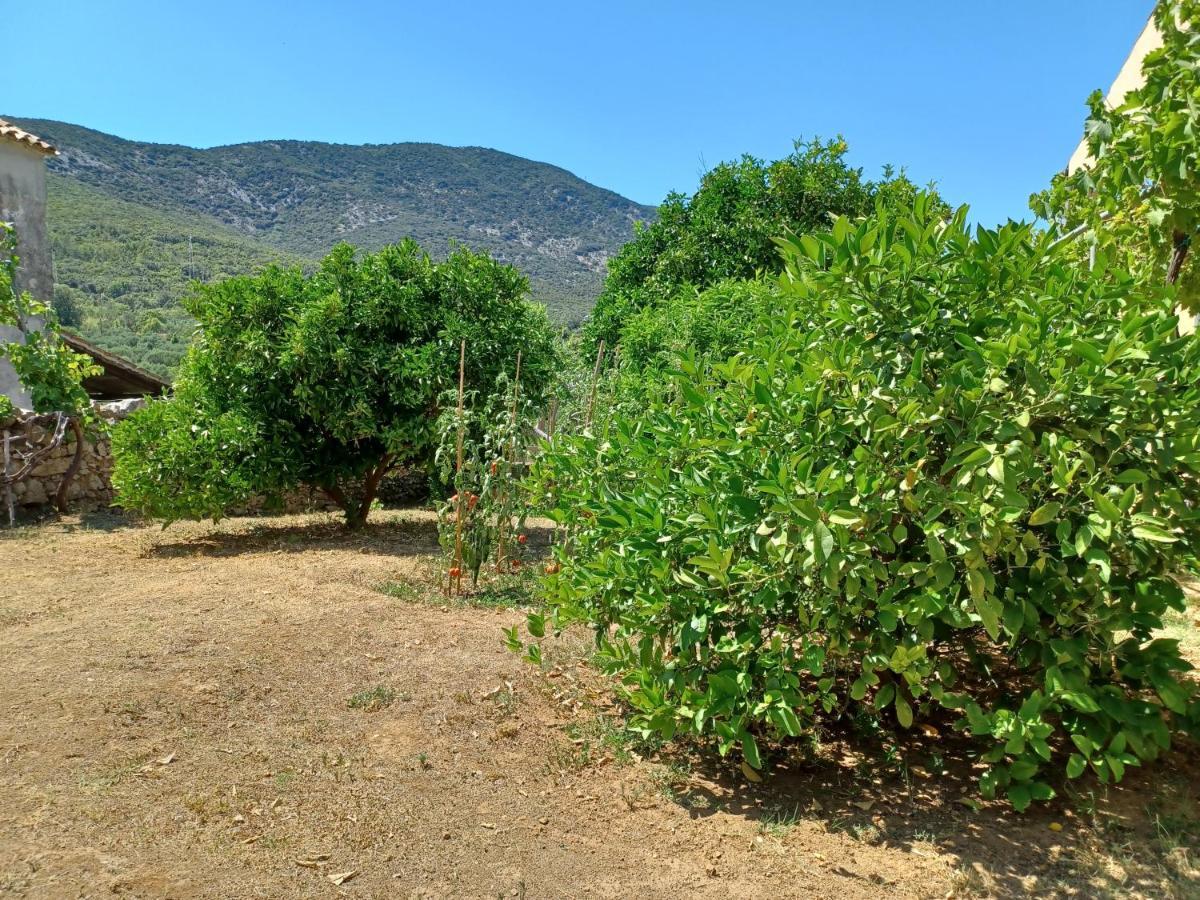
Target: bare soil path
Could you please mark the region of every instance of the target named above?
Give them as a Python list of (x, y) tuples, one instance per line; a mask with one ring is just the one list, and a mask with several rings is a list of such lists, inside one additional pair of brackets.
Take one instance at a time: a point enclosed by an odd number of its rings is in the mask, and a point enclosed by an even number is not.
[(963, 805), (963, 784), (913, 765), (891, 774), (867, 771), (853, 758), (795, 766), (760, 786), (681, 754), (643, 759), (610, 723), (580, 640), (559, 645), (547, 671), (538, 671), (503, 648), (501, 628), (522, 620), (518, 610), (442, 604), (428, 586), (437, 546), (431, 515), (386, 512), (362, 534), (345, 534), (325, 515), (229, 520), (216, 525), (134, 526), (114, 517), (72, 518), (0, 538), (0, 894), (21, 897), (702, 897), (936, 897), (977, 895), (1188, 896), (1196, 873), (1197, 760), (1193, 747), (1121, 790), (1019, 816)]

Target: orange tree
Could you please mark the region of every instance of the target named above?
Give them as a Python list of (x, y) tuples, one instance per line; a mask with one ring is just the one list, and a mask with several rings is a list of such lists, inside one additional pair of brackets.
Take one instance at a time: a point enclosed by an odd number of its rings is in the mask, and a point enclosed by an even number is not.
[(571, 536), (547, 582), (548, 608), (528, 618), (532, 637), (578, 622), (593, 628), (602, 664), (615, 676), (636, 728), (665, 737), (691, 735), (758, 768), (764, 764), (764, 742), (786, 742), (843, 717), (904, 730), (923, 723), (967, 733), (983, 763), (981, 790), (1006, 795), (1018, 809), (1054, 793), (1055, 772), (1078, 778), (1087, 768), (1107, 782), (1168, 747), (1173, 731), (1198, 732), (1200, 701), (1176, 642), (1159, 637), (1163, 613), (1185, 601), (1171, 574), (1200, 548), (1200, 342), (1176, 336), (1172, 291), (1156, 279), (1135, 280), (1113, 267), (1079, 265), (1065, 246), (1023, 224), (972, 233), (962, 209), (946, 221), (930, 197), (920, 195), (907, 212), (838, 219), (829, 231), (784, 240), (783, 298), (738, 354), (714, 363), (683, 359), (672, 390), (637, 417), (614, 417), (604, 430), (556, 439), (537, 463), (534, 478), (540, 501)]
[(349, 528), (364, 524), (382, 478), (397, 466), (431, 465), (442, 392), (457, 381), (460, 341), (467, 340), (467, 387), (490, 386), (523, 350), (523, 388), (534, 401), (543, 396), (555, 370), (555, 343), (543, 308), (526, 301), (527, 279), (511, 267), (462, 248), (436, 263), (411, 240), (370, 253), (359, 254), (349, 245), (338, 245), (310, 276), (297, 269), (270, 268), (259, 274), (199, 286), (185, 304), (198, 323), (198, 334), (183, 363), (171, 399), (152, 402), (115, 429), (113, 481), (119, 502), (161, 519), (220, 517), (228, 507), (256, 495), (275, 496), (302, 484), (320, 488), (343, 508)]
[(1195, 0), (1162, 0), (1154, 12), (1155, 23), (1163, 39), (1163, 46), (1149, 53), (1142, 62), (1143, 83), (1109, 108), (1099, 90), (1089, 98), (1089, 116), (1084, 130), (1091, 159), (1076, 172), (1057, 176), (1048, 190), (1031, 198), (1033, 209), (1073, 239), (1080, 252), (1098, 252), (1121, 257), (1123, 266), (1179, 285), (1178, 299), (1183, 309), (1200, 313), (1200, 270), (1188, 257), (1200, 223), (1200, 6)]

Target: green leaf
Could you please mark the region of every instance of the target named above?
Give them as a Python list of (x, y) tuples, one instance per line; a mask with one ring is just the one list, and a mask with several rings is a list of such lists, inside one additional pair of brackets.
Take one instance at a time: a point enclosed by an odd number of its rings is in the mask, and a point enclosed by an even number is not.
[(1089, 342), (1084, 340), (1076, 340), (1072, 346), (1073, 351), (1083, 359), (1097, 366), (1103, 367), (1105, 363), (1103, 356), (1097, 348)]
[(783, 726), (782, 730), (788, 735), (794, 737), (799, 736), (802, 732), (801, 722), (791, 707), (785, 705), (776, 707), (776, 711)]
[(1044, 504), (1036, 509), (1030, 516), (1028, 523), (1031, 526), (1039, 526), (1055, 521), (1061, 508), (1061, 503), (1052, 501)]
[(1132, 528), (1132, 534), (1136, 537), (1146, 540), (1159, 543), (1174, 543), (1178, 541), (1178, 537), (1157, 526), (1151, 525), (1137, 525)]
[(834, 538), (830, 530), (822, 521), (818, 520), (814, 525), (815, 547), (819, 550), (818, 559), (822, 561), (829, 558), (833, 551), (835, 545)]
[(1012, 784), (1007, 791), (1007, 797), (1017, 812), (1023, 812), (1030, 806), (1032, 799), (1032, 792), (1030, 786), (1026, 784)]
[(910, 705), (901, 694), (897, 692), (895, 698), (895, 708), (897, 720), (902, 727), (906, 729), (911, 728), (913, 721), (913, 711)]
[(743, 733), (741, 737), (741, 745), (743, 756), (747, 764), (752, 768), (756, 770), (761, 770), (762, 764), (758, 746), (753, 736), (748, 733)]
[(1072, 753), (1069, 757), (1066, 768), (1066, 773), (1069, 778), (1074, 779), (1080, 776), (1086, 770), (1086, 759), (1082, 756), (1076, 753)]
[(1098, 510), (1102, 516), (1112, 522), (1119, 522), (1123, 516), (1123, 514), (1117, 505), (1102, 494), (1097, 493), (1093, 498)]

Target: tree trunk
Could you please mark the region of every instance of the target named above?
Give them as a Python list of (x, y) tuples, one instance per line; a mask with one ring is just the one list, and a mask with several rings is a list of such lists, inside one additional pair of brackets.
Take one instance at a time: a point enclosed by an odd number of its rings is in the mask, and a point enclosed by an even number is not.
[(392, 467), (393, 457), (389, 454), (385, 454), (375, 468), (369, 472), (363, 482), (361, 493), (356, 497), (351, 496), (337, 486), (322, 487), (323, 492), (340, 506), (344, 514), (347, 528), (352, 531), (361, 529), (366, 523), (373, 503), (383, 478)]
[(69, 426), (73, 434), (75, 442), (75, 451), (70, 465), (64, 474), (57, 490), (55, 501), (59, 513), (68, 513), (68, 490), (81, 465), (84, 448), (84, 436), (78, 418), (72, 417), (69, 421)]

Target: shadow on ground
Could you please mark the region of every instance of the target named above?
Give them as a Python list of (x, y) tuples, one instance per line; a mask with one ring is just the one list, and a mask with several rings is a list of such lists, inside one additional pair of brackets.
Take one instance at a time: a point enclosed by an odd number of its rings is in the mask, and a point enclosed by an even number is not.
[[(146, 550), (145, 556), (152, 558), (205, 557), (226, 557), (267, 552), (304, 553), (313, 550), (341, 550), (391, 556), (431, 556), (440, 553), (436, 516), (426, 510), (386, 510), (360, 529), (351, 531), (346, 528), (340, 515), (331, 513), (318, 519), (308, 514), (301, 522), (294, 516), (230, 519), (216, 524), (203, 533), (190, 535), (180, 540), (159, 540)], [(529, 537), (527, 549), (534, 556), (540, 556), (550, 544), (549, 527), (531, 526), (525, 530)], [(163, 537), (170, 538), (170, 530), (164, 530)]]
[[(697, 819), (724, 812), (754, 821), (762, 835), (783, 839), (791, 829), (809, 822), (828, 832), (842, 832), (866, 844), (902, 849), (918, 855), (953, 854), (959, 859), (958, 890), (968, 895), (1001, 896), (1049, 895), (1090, 897), (1159, 896), (1164, 880), (1177, 887), (1177, 897), (1200, 897), (1200, 745), (1189, 742), (1145, 770), (1130, 773), (1121, 785), (1107, 787), (1087, 778), (1059, 787), (1059, 798), (1019, 814), (1003, 803), (981, 800), (970, 764), (953, 761), (963, 758), (959, 748), (946, 749), (947, 762), (942, 763), (939, 741), (928, 741), (875, 768), (846, 743), (825, 748), (820, 759), (791, 758), (778, 761), (762, 784), (753, 784), (729, 764), (697, 755), (665, 762), (681, 775), (671, 789), (673, 799)], [(882, 885), (888, 883), (856, 873), (850, 865), (838, 874)]]

